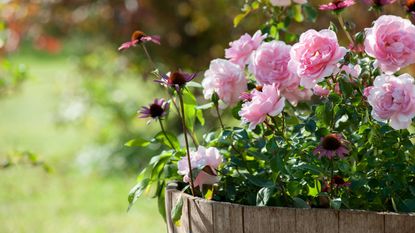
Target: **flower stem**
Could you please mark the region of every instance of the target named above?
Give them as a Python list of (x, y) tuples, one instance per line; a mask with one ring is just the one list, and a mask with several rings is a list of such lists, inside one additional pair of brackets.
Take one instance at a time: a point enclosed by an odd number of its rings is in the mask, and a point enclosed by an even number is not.
[(192, 195), (195, 196), (194, 180), (193, 177), (192, 168), (191, 164), (190, 155), (189, 144), (187, 136), (187, 128), (185, 122), (184, 105), (183, 101), (182, 90), (181, 90), (177, 92), (178, 94), (181, 107), (181, 115), (182, 125), (185, 141), (187, 158), (190, 176), (190, 182)]
[(215, 107), (218, 117), (222, 130), (225, 130), (225, 128), (220, 114), (218, 104), (217, 103), (213, 104), (215, 105)]
[[(169, 96), (172, 101), (173, 105), (174, 106), (176, 110), (178, 115), (179, 115), (179, 118), (182, 118), (179, 108), (177, 105), (177, 104), (174, 98), (173, 99), (173, 95), (167, 90), (167, 92)], [(191, 137), (194, 145), (196, 146), (194, 147), (198, 147), (198, 141), (196, 139), (195, 135), (192, 133), (190, 133), (189, 128), (188, 130), (186, 126), (187, 131)]]
[(162, 131), (168, 142), (173, 150), (176, 150), (173, 144), (167, 134), (165, 130), (161, 119), (159, 119), (160, 126)]
[(331, 172), (330, 177), (330, 182), (331, 186), (330, 191), (331, 196), (333, 196), (333, 192), (334, 190), (332, 186), (334, 186), (333, 180), (334, 174), (334, 167), (333, 160), (331, 157), (330, 162), (330, 168)]
[(154, 70), (155, 70), (157, 69), (148, 51), (146, 47), (142, 42), (141, 44), (143, 49), (146, 55)]
[(347, 30), (345, 26), (344, 21), (341, 15), (339, 13), (337, 16), (339, 23), (346, 35), (349, 40), (352, 44), (353, 46), (355, 43), (349, 32)]

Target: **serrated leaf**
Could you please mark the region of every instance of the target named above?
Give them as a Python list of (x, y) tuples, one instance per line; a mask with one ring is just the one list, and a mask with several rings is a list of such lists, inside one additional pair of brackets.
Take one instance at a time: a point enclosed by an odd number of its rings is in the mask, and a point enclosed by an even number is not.
[(133, 139), (125, 143), (124, 145), (128, 147), (145, 147), (150, 144), (150, 141), (148, 141), (142, 138), (135, 138), (137, 139)]
[(176, 136), (171, 133), (167, 132), (163, 133), (164, 132), (159, 132), (154, 138), (156, 141), (172, 149), (179, 150), (180, 148), (180, 144)]
[(293, 197), (295, 198), (291, 198), (293, 199), (293, 203), (295, 207), (300, 208), (310, 208), (310, 206), (302, 199), (297, 197)]
[(132, 206), (136, 201), (142, 194), (149, 184), (150, 183), (150, 179), (143, 179), (143, 180), (134, 186), (130, 191), (128, 197), (129, 205), (127, 211), (129, 211)]
[(331, 208), (336, 209), (337, 209), (337, 210), (341, 208), (342, 202), (340, 198), (337, 198), (330, 200), (330, 204)]
[(304, 17), (302, 13), (302, 9), (301, 5), (294, 5), (293, 9), (294, 11), (294, 17), (293, 17), (296, 22), (300, 23), (304, 21)]
[(259, 190), (257, 194), (256, 203), (257, 206), (266, 206), (269, 200), (273, 193), (274, 189), (275, 188), (264, 187)]
[(174, 206), (171, 211), (171, 215), (173, 223), (177, 226), (180, 226), (180, 220), (182, 215), (183, 203), (183, 199), (181, 195), (180, 195)]

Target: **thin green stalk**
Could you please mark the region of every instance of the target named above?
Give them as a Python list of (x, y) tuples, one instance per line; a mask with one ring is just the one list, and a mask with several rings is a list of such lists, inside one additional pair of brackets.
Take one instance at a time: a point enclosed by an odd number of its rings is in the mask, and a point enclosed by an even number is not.
[(223, 124), (220, 113), (219, 108), (217, 103), (213, 104), (215, 105), (215, 107), (218, 117), (222, 130), (225, 130), (224, 124)]
[(339, 23), (346, 35), (349, 40), (352, 44), (353, 46), (355, 43), (352, 37), (348, 31), (347, 30), (345, 26), (344, 21), (341, 15), (342, 14), (337, 14), (337, 16)]
[(167, 134), (165, 130), (161, 119), (159, 119), (160, 126), (163, 133), (170, 145), (173, 150), (175, 150), (175, 148), (173, 144)]
[(188, 139), (187, 134), (187, 128), (185, 123), (184, 104), (182, 94), (182, 90), (181, 90), (177, 92), (178, 94), (181, 107), (181, 115), (182, 125), (185, 141), (187, 157), (188, 164), (190, 176), (191, 191), (193, 196), (195, 196), (194, 180), (193, 177), (191, 162), (190, 157), (190, 152)]
[(146, 47), (143, 42), (142, 44), (141, 42), (141, 45), (147, 57), (153, 68), (153, 70), (156, 70), (156, 67)]

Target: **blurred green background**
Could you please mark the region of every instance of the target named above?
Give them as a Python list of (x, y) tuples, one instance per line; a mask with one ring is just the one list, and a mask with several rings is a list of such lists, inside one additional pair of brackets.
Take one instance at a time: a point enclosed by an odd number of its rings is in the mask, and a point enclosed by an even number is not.
[[(233, 28), (232, 18), (240, 13), (240, 8), (246, 0), (102, 0), (98, 1), (66, 0), (40, 0), (34, 1), (0, 0), (0, 197), (0, 233), (29, 232), (125, 232), (156, 233), (165, 231), (164, 221), (158, 213), (155, 199), (150, 199), (151, 193), (139, 200), (127, 214), (127, 196), (140, 169), (159, 148), (140, 149), (123, 147), (124, 142), (139, 135), (150, 139), (158, 125), (146, 125), (146, 120), (136, 119), (136, 111), (156, 97), (163, 97), (165, 92), (152, 81), (150, 65), (139, 47), (121, 53), (116, 50), (122, 42), (128, 41), (132, 32), (138, 29), (152, 35), (161, 35), (162, 46), (147, 45), (152, 57), (163, 72), (180, 68), (196, 72), (204, 72), (212, 58), (222, 57), (229, 42), (237, 38), (244, 32), (253, 33), (265, 19), (260, 11), (247, 17), (237, 29)], [(367, 12), (367, 6), (360, 3), (346, 18), (354, 18), (359, 30), (370, 25), (376, 14)], [(333, 17), (326, 13), (313, 25), (294, 25), (292, 33), (300, 33), (305, 27), (324, 28)], [(172, 121), (168, 127), (172, 131), (179, 125)], [(311, 1), (312, 5), (317, 6), (320, 1)]]

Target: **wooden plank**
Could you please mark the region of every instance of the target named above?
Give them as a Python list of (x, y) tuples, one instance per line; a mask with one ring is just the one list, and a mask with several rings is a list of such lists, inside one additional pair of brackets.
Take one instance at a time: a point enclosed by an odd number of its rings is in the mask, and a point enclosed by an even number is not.
[(214, 226), (213, 233), (243, 233), (243, 207), (239, 205), (236, 205), (228, 203), (218, 203), (216, 201), (213, 205), (213, 218)]
[(173, 223), (171, 218), (172, 200), (172, 192), (173, 192), (176, 190), (166, 189), (165, 194), (165, 204), (166, 214), (167, 228), (167, 232), (170, 233), (174, 233), (173, 230)]
[(173, 209), (179, 199), (177, 198), (183, 198), (183, 204), (182, 215), (180, 220), (180, 224), (181, 225), (177, 226), (173, 223), (173, 233), (190, 233), (190, 223), (189, 218), (190, 218), (189, 203), (189, 198), (180, 192), (179, 191), (175, 191), (171, 193), (172, 195), (172, 207)]
[(338, 233), (338, 212), (334, 210), (328, 209), (296, 209), (296, 214), (295, 218), (296, 222), (295, 224), (296, 228), (296, 233)]
[(339, 233), (384, 233), (385, 228), (384, 225), (384, 216), (380, 214), (372, 213), (374, 212), (356, 211), (348, 211), (344, 210), (339, 212)]
[(257, 232), (266, 233), (287, 233), (295, 231), (295, 209), (289, 208), (263, 207), (244, 207), (244, 227), (245, 233), (259, 233)]
[(415, 231), (415, 216), (406, 215), (390, 214), (386, 214), (385, 217), (385, 233), (414, 233)]
[(199, 198), (191, 198), (193, 199), (189, 199), (189, 203), (190, 219), (191, 232), (194, 233), (213, 233), (213, 215), (212, 202)]

